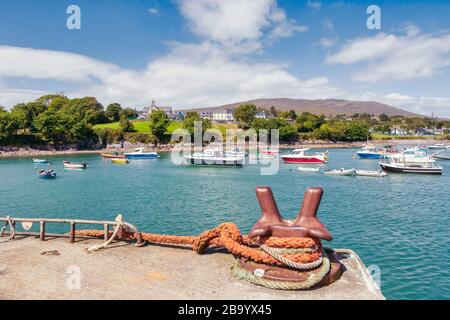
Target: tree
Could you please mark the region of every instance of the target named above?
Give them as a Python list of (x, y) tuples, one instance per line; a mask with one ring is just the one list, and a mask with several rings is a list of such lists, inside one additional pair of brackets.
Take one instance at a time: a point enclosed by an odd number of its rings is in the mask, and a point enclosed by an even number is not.
[(379, 118), (380, 121), (385, 122), (390, 121), (390, 117), (388, 115), (384, 114), (380, 114), (378, 118)]
[(164, 111), (156, 110), (151, 113), (149, 117), (150, 123), (150, 130), (154, 137), (155, 136), (158, 142), (161, 142), (163, 139), (167, 130), (167, 129), (171, 122), (167, 115)]
[(136, 110), (131, 108), (125, 108), (120, 112), (120, 116), (123, 115), (124, 115), (128, 118), (136, 118), (138, 115)]
[(133, 125), (124, 114), (120, 118), (119, 122), (119, 126), (122, 132), (132, 132), (134, 131), (134, 127)]
[(295, 111), (296, 110), (291, 110), (293, 109), (289, 110), (288, 115), (289, 119), (294, 120), (294, 122), (297, 118), (297, 115)]
[(16, 132), (18, 128), (18, 127), (11, 114), (4, 110), (3, 107), (0, 107), (0, 137), (5, 138), (9, 138), (13, 136)]
[(206, 118), (202, 119), (197, 112), (188, 112), (185, 119), (183, 123), (183, 128), (187, 130), (192, 135), (190, 136), (194, 135), (194, 129), (196, 120), (197, 121), (201, 121), (202, 123), (202, 131), (203, 133), (207, 130), (212, 127), (212, 124), (210, 120)]
[(121, 105), (117, 103), (112, 103), (107, 106), (105, 114), (111, 122), (115, 122), (120, 120), (122, 109)]
[(270, 109), (270, 115), (273, 117), (277, 117), (278, 115), (277, 109), (273, 106), (271, 106)]
[(234, 118), (238, 121), (239, 121), (241, 126), (245, 128), (248, 128), (249, 124), (253, 123), (252, 122), (255, 118), (257, 112), (257, 108), (256, 106), (252, 104), (247, 104), (249, 105), (241, 105), (237, 107), (234, 113)]

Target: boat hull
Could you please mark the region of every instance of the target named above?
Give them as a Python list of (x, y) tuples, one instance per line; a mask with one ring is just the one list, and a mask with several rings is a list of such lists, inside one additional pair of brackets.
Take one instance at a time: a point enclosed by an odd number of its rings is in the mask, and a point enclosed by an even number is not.
[(357, 152), (357, 155), (362, 159), (383, 159), (387, 158), (387, 156), (382, 154), (377, 153), (361, 152)]
[(189, 157), (185, 157), (185, 161), (190, 165), (203, 166), (212, 166), (233, 167), (242, 167), (244, 162), (244, 159), (236, 159), (226, 160), (219, 158), (214, 159), (214, 158), (209, 159), (205, 159)]
[(125, 157), (128, 159), (155, 159), (159, 158), (159, 155), (157, 154), (125, 154)]
[(281, 158), (285, 163), (304, 164), (323, 164), (327, 162), (325, 161), (327, 160), (316, 157), (300, 157), (286, 156), (282, 156)]
[(102, 154), (100, 155), (104, 158), (119, 159), (124, 159), (127, 157), (124, 155), (120, 155), (106, 154)]
[(433, 168), (419, 167), (409, 167), (397, 166), (388, 164), (380, 163), (380, 167), (385, 171), (396, 173), (411, 174), (427, 174), (442, 175), (443, 171), (444, 170), (440, 167)]

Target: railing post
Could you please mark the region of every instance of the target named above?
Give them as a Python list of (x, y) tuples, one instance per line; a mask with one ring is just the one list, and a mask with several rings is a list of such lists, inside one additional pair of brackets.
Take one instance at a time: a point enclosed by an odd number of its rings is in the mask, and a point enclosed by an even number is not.
[(41, 241), (45, 241), (45, 223), (44, 221), (40, 221), (40, 239)]
[(109, 226), (108, 224), (104, 224), (104, 239), (106, 242), (109, 238)]
[(75, 241), (75, 234), (76, 224), (74, 222), (70, 222), (70, 243), (74, 243)]

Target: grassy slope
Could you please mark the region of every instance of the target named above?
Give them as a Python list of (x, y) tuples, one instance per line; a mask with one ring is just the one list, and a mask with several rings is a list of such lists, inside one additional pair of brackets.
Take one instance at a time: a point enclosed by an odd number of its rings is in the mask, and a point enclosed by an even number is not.
[[(150, 131), (149, 127), (149, 123), (148, 121), (144, 121), (140, 120), (142, 121), (132, 121), (134, 127), (137, 132), (148, 132)], [(100, 124), (93, 127), (96, 128), (103, 129), (108, 128), (115, 129), (119, 129), (119, 122), (113, 122), (115, 123)], [(226, 130), (226, 129), (231, 128), (235, 130), (236, 126), (232, 124), (214, 124), (213, 127), (219, 129), (224, 135)], [(166, 134), (170, 134), (177, 129), (182, 127), (182, 123), (180, 122), (172, 122), (169, 126)]]

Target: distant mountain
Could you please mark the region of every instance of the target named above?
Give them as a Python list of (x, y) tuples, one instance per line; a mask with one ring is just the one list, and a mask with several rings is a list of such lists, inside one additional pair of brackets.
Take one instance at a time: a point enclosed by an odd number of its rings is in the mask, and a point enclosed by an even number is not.
[(184, 111), (200, 111), (220, 112), (228, 109), (232, 110), (243, 104), (253, 104), (261, 108), (269, 110), (272, 105), (279, 111), (288, 111), (292, 109), (296, 111), (297, 113), (308, 112), (316, 114), (333, 115), (341, 115), (339, 114), (351, 115), (355, 113), (364, 113), (373, 114), (377, 116), (381, 114), (394, 115), (401, 115), (409, 117), (423, 117), (423, 116), (384, 104), (372, 101), (353, 101), (337, 99), (317, 100), (294, 99), (282, 98), (274, 98), (270, 99), (259, 99), (242, 102), (233, 103), (228, 105), (214, 107), (200, 108), (185, 110)]

